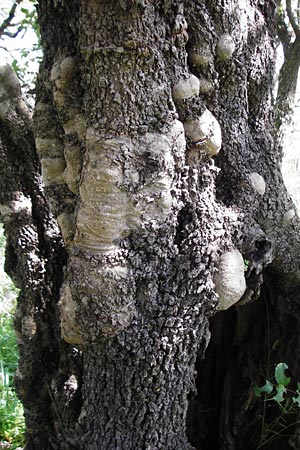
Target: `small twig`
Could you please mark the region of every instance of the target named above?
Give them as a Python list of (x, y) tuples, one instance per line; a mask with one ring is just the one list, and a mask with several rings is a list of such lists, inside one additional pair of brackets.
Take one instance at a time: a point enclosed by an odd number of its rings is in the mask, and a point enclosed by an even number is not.
[(9, 31), (4, 31), (2, 34), (2, 36), (6, 36), (11, 38), (15, 38), (22, 30), (22, 28), (19, 28), (15, 33), (7, 32)]
[(3, 22), (0, 27), (0, 36), (2, 36), (7, 28), (10, 26), (12, 26), (12, 23), (11, 23), (14, 18), (17, 7), (23, 0), (14, 0), (13, 4), (9, 12), (7, 17)]
[(57, 406), (56, 401), (56, 400), (52, 391), (50, 384), (46, 381), (47, 390), (50, 398), (51, 399), (53, 408), (59, 422), (61, 429), (62, 430), (60, 430), (65, 440), (67, 440), (66, 428), (63, 417), (62, 416)]
[[(270, 433), (274, 433), (268, 438), (262, 439), (257, 448), (257, 450), (263, 447), (267, 444), (278, 439), (286, 437), (290, 437), (293, 435), (291, 434), (282, 434), (279, 432), (274, 431), (270, 429)], [(298, 424), (299, 423), (300, 423), (299, 421), (296, 421), (286, 426), (285, 431), (289, 428)], [(274, 436), (275, 434), (275, 438)]]

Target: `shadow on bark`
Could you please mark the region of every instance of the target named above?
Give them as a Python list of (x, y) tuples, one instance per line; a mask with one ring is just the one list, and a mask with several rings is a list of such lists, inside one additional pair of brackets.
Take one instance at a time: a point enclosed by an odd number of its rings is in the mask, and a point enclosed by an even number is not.
[(277, 438), (262, 446), (260, 444), (262, 435), (267, 433), (267, 428), (281, 413), (275, 402), (264, 403), (263, 399), (256, 398), (253, 389), (254, 384), (262, 385), (266, 379), (272, 379), (275, 365), (280, 362), (285, 362), (293, 369), (290, 375), (295, 382), (299, 380), (299, 361), (296, 356), (299, 344), (297, 335), (293, 331), (298, 326), (298, 319), (280, 310), (276, 290), (272, 288), (273, 278), (269, 275), (258, 300), (238, 308), (233, 308), (217, 313), (210, 322), (211, 339), (204, 359), (196, 362), (197, 377), (196, 381), (197, 395), (190, 398), (187, 422), (188, 435), (191, 443), (198, 450), (245, 450), (255, 450), (259, 448), (270, 450), (298, 448), (291, 436), (297, 433), (292, 423), (297, 422), (297, 415), (285, 417), (287, 428), (282, 431), (278, 430)]

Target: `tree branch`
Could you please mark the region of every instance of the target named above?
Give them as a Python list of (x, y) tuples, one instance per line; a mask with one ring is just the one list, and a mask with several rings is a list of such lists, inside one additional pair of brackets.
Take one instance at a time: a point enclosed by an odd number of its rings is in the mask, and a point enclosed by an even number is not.
[(278, 130), (280, 130), (278, 142), (281, 142), (283, 132), (285, 127), (291, 120), (293, 113), (293, 109), (297, 87), (298, 75), (300, 64), (300, 35), (296, 37), (294, 42), (290, 44), (284, 55), (284, 60), (279, 73), (279, 79), (276, 103), (276, 125)]
[(19, 28), (15, 33), (7, 32), (9, 31), (4, 31), (2, 34), (2, 36), (6, 36), (12, 38), (18, 37), (17, 36), (22, 30), (22, 28)]
[(296, 36), (299, 36), (300, 34), (300, 29), (298, 25), (294, 14), (292, 10), (291, 0), (286, 0), (286, 8), (289, 21), (291, 25)]
[[(17, 7), (23, 0), (14, 0), (13, 4), (9, 12), (7, 17), (3, 22), (0, 27), (0, 38), (2, 35), (6, 35), (5, 32), (5, 31), (8, 27), (12, 25), (12, 21), (14, 18)], [(13, 35), (12, 37), (14, 37)]]
[(283, 51), (285, 56), (286, 56), (288, 49), (290, 45), (292, 36), (286, 23), (284, 19), (284, 15), (282, 11), (278, 11), (276, 20), (277, 28), (277, 33), (280, 41), (283, 47)]

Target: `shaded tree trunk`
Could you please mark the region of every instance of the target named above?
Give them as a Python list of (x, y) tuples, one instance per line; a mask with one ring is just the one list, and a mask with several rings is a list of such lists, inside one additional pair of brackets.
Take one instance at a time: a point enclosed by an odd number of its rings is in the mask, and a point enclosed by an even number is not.
[[(295, 355), (299, 310), (299, 222), (283, 184), (274, 119), (275, 5), (271, 2), (221, 2), (113, 0), (109, 1), (76, 0), (72, 2), (39, 1), (39, 11), (44, 57), (37, 83), (37, 100), (34, 118), (35, 152), (29, 114), (20, 112), (20, 92), (10, 95), (4, 75), (2, 85), (15, 116), (4, 110), (1, 117), (1, 193), (1, 214), (8, 235), (7, 268), (22, 287), (15, 325), (20, 334), (21, 359), (16, 383), (25, 408), (27, 427), (27, 450), (42, 449), (209, 449), (256, 449), (259, 443), (262, 402), (253, 397), (253, 383), (261, 383), (274, 363), (285, 360), (299, 380), (299, 362)], [(15, 207), (21, 195), (31, 200), (32, 207)], [(41, 163), (44, 187), (40, 183), (37, 152)], [(289, 448), (288, 439), (283, 438), (280, 449)], [(21, 129), (15, 128), (22, 113)], [(54, 220), (60, 226), (63, 244)]]

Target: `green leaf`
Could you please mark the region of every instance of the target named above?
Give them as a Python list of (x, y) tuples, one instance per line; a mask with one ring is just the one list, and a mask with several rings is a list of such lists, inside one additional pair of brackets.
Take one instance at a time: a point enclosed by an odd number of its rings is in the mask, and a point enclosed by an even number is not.
[(261, 397), (262, 392), (263, 393), (270, 394), (273, 390), (273, 384), (268, 380), (266, 380), (266, 382), (262, 387), (258, 387), (256, 384), (254, 387), (254, 392), (256, 396), (257, 397)]
[(275, 376), (276, 382), (280, 385), (286, 386), (290, 383), (291, 379), (291, 378), (286, 376), (285, 374), (285, 370), (289, 368), (288, 367), (285, 363), (279, 363), (275, 368)]
[(299, 390), (296, 391), (297, 395), (298, 396), (294, 396), (292, 399), (293, 403), (297, 405), (299, 408), (300, 406), (300, 394)]
[(277, 388), (276, 386), (276, 391), (277, 391), (276, 395), (272, 397), (273, 400), (279, 403), (281, 403), (284, 399), (284, 394), (286, 391), (286, 389), (284, 385), (282, 384), (278, 384)]

